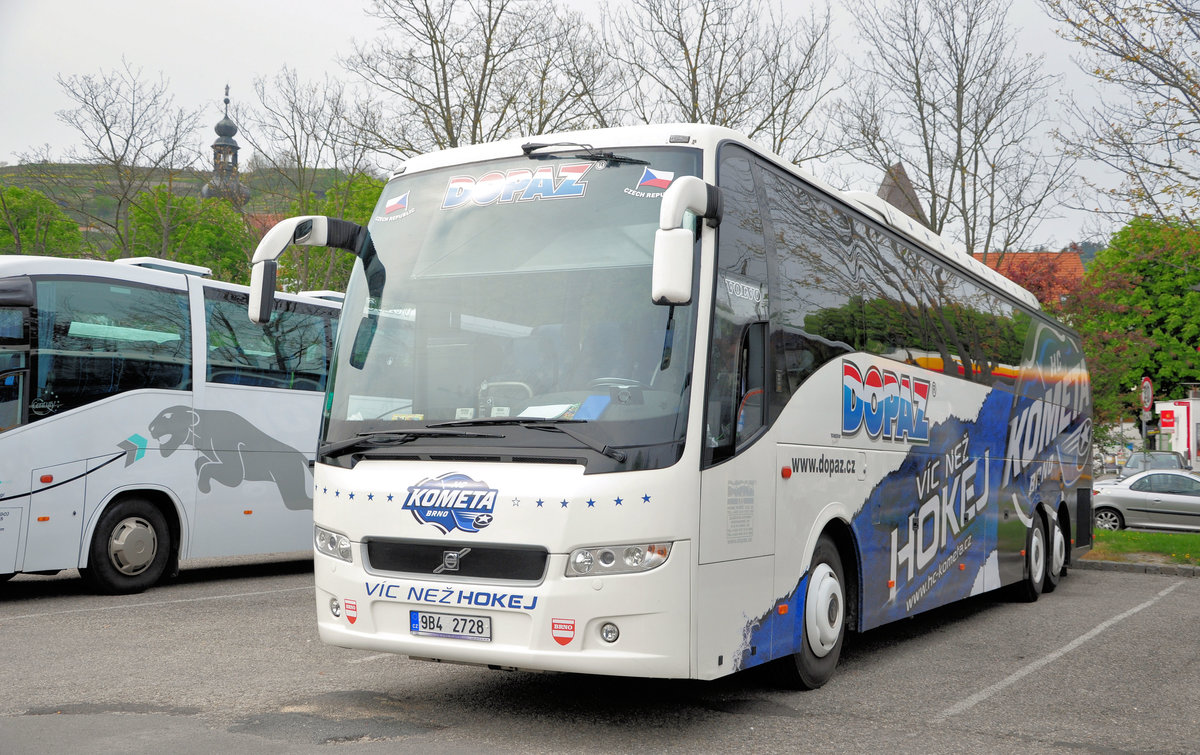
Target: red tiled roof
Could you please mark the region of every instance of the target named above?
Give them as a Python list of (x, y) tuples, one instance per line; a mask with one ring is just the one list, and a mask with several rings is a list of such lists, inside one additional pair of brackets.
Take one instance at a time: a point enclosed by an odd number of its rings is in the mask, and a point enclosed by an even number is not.
[(1083, 264), (1079, 252), (1069, 249), (1058, 252), (1011, 252), (1003, 254), (992, 253), (985, 255), (976, 252), (975, 258), (1017, 283), (1027, 288), (1043, 302), (1068, 295), (1076, 290), (1084, 274)]

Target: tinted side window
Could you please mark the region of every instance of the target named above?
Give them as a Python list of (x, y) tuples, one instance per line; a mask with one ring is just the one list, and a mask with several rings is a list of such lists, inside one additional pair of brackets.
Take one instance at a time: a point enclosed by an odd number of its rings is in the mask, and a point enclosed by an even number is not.
[(34, 368), (35, 377), (30, 406), (30, 420), (48, 416), (119, 393), (139, 389), (191, 390), (191, 345), (187, 293), (101, 280), (50, 279), (37, 281), (37, 344)]
[(328, 369), (334, 312), (325, 308), (278, 299), (270, 322), (262, 325), (251, 322), (246, 315), (247, 297), (245, 293), (205, 288), (205, 311), (208, 340), (206, 378), (207, 382), (317, 391), (324, 390)]
[(1014, 381), (1021, 362), (1030, 319), (997, 294), (861, 218), (852, 215), (794, 177), (766, 165), (762, 172), (771, 229), (778, 244), (778, 279), (774, 281), (778, 332), (774, 341), (783, 366), (777, 365), (776, 385), (787, 394), (822, 363), (845, 351), (863, 351), (984, 384)]
[(739, 443), (752, 435), (763, 424), (765, 355), (761, 346), (763, 330), (754, 324), (768, 321), (770, 301), (767, 264), (768, 233), (755, 179), (755, 166), (751, 154), (734, 146), (722, 149), (718, 178), (722, 191), (724, 214), (718, 233), (717, 281), (707, 390), (706, 429), (706, 463), (715, 463), (731, 456)]

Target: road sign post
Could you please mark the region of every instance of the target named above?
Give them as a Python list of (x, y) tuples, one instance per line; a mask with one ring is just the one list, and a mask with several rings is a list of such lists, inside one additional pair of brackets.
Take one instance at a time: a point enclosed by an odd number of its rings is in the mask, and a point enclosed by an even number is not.
[(1142, 407), (1141, 420), (1142, 418), (1142, 430), (1143, 450), (1146, 450), (1148, 437), (1147, 430), (1147, 424), (1150, 420), (1152, 416), (1153, 402), (1153, 386), (1150, 377), (1143, 377), (1141, 381), (1140, 390), (1140, 395)]

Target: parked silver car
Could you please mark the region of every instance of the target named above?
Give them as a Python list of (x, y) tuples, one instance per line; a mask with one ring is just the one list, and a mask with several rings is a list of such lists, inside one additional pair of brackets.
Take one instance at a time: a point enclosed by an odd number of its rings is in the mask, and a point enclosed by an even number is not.
[(1200, 531), (1200, 478), (1188, 471), (1152, 469), (1134, 474), (1126, 478), (1096, 483), (1093, 493), (1093, 511), (1095, 527), (1099, 529), (1114, 530), (1130, 527), (1196, 531)]
[(1191, 469), (1181, 453), (1169, 451), (1144, 451), (1131, 454), (1118, 473), (1119, 477), (1125, 478), (1142, 471), (1161, 469)]

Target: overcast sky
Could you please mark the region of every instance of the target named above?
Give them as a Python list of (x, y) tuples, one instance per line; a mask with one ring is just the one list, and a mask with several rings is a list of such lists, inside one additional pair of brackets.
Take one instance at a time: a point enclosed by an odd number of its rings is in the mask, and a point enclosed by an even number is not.
[[(250, 107), (255, 101), (252, 82), (258, 77), (269, 78), (286, 66), (296, 68), (302, 80), (319, 80), (326, 74), (346, 78), (336, 57), (350, 53), (355, 41), (364, 42), (375, 36), (378, 21), (365, 15), (366, 0), (242, 0), (238, 2), (202, 0), (0, 0), (0, 163), (17, 163), (17, 156), (49, 144), (56, 158), (76, 142), (76, 133), (59, 123), (55, 111), (72, 108), (55, 77), (120, 69), (123, 58), (143, 72), (143, 81), (156, 82), (160, 73), (166, 77), (177, 108), (205, 107), (204, 122), (214, 125), (221, 116), (225, 84), (230, 84), (232, 99)], [(1021, 47), (1028, 52), (1046, 55), (1047, 69), (1082, 87), (1086, 86), (1070, 59), (1071, 49), (1056, 37), (1035, 0), (1016, 0), (1008, 20), (1020, 30)], [(1045, 231), (1046, 242), (1061, 243), (1077, 238), (1080, 221), (1077, 217)], [(567, 0), (568, 4), (598, 17), (599, 0)], [(842, 51), (854, 55), (853, 36), (847, 28), (836, 32)], [(210, 130), (199, 137), (206, 146), (213, 137)], [(790, 9), (799, 0), (786, 0)]]

